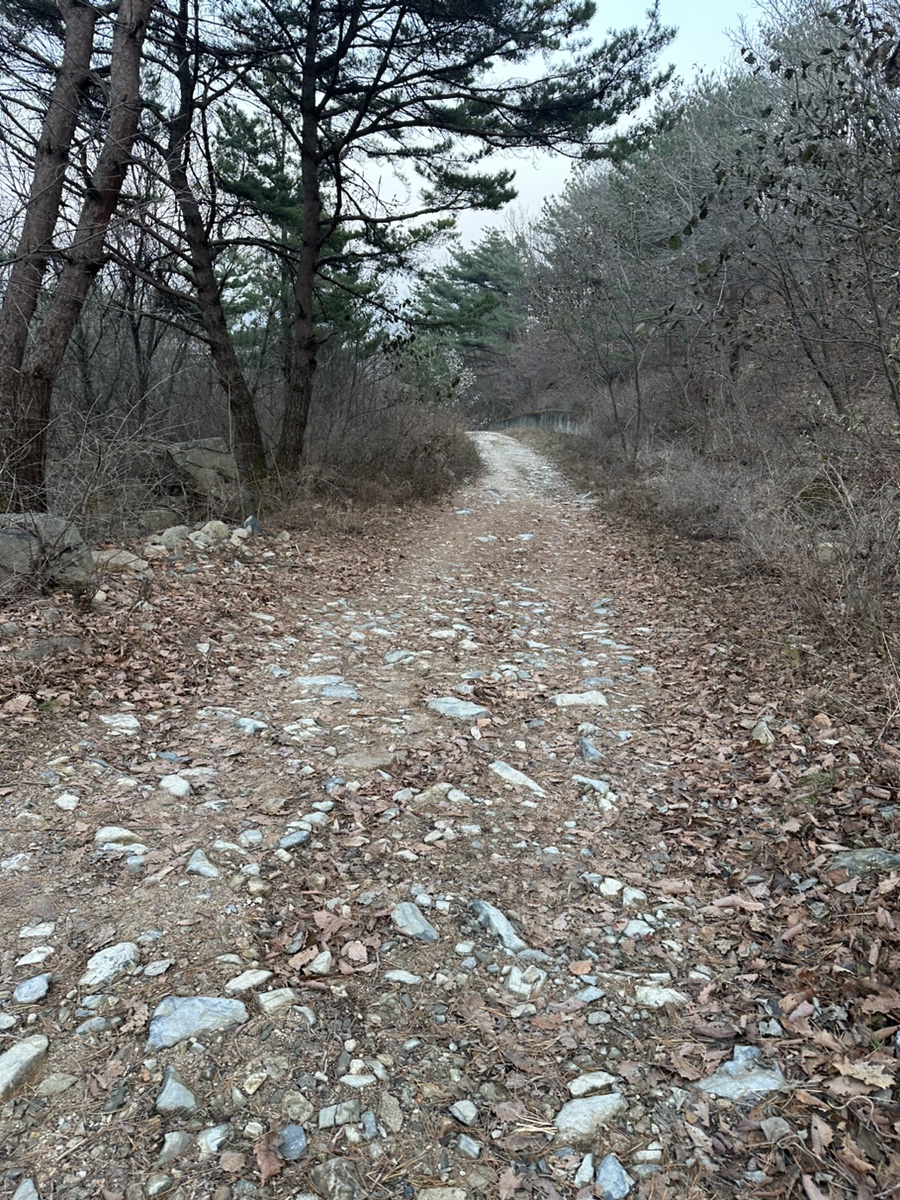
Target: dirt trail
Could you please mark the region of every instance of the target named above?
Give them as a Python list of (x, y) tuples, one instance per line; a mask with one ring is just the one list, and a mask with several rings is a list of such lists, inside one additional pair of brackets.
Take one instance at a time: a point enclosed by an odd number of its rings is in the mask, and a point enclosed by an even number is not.
[[(705, 799), (684, 798), (687, 755), (659, 663), (672, 655), (672, 629), (656, 627), (651, 559), (642, 561), (644, 599), (619, 596), (635, 569), (634, 552), (536, 455), (504, 434), (476, 434), (489, 472), (416, 525), (400, 521), (354, 550), (275, 543), (249, 561), (162, 565), (146, 625), (190, 631), (199, 699), (124, 677), (82, 712), (11, 731), (17, 763), (3, 778), (1, 1051), (28, 1041), (33, 1067), (2, 1111), (3, 1195), (73, 1200), (326, 1195), (333, 1200), (633, 1196), (762, 1195), (792, 1166), (776, 1147), (788, 1086), (787, 1026), (760, 981), (774, 908), (756, 864), (771, 832), (762, 807), (722, 818), (713, 781)], [(733, 1106), (692, 1085), (741, 1060)], [(775, 956), (797, 1007), (804, 985), (788, 978), (789, 938)], [(167, 609), (165, 570), (195, 599)]]

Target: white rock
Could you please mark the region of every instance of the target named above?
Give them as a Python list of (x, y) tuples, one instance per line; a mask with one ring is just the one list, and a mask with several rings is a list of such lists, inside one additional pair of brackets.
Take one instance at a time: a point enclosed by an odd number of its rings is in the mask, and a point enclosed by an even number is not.
[(300, 996), (294, 988), (286, 987), (267, 992), (259, 993), (257, 998), (260, 1008), (265, 1015), (272, 1016), (278, 1015), (298, 1002)]
[(128, 850), (134, 853), (142, 853), (146, 851), (146, 847), (140, 840), (140, 836), (127, 828), (116, 826), (105, 826), (98, 829), (94, 836), (94, 844), (99, 848), (111, 850)]
[(525, 970), (514, 964), (510, 969), (505, 981), (506, 988), (511, 994), (523, 999), (529, 999), (540, 991), (547, 978), (546, 972), (530, 964)]
[(690, 1002), (690, 997), (675, 989), (652, 985), (638, 985), (635, 989), (635, 998), (642, 1007), (654, 1009), (660, 1008), (668, 1004), (678, 1007), (682, 1007)]
[(185, 873), (199, 875), (206, 878), (218, 878), (220, 875), (220, 871), (208, 858), (202, 849), (196, 849), (192, 855), (185, 868)]
[(546, 791), (537, 783), (522, 772), (510, 766), (502, 761), (498, 760), (489, 765), (489, 769), (504, 781), (514, 786), (526, 789), (539, 796), (546, 796)]
[(36, 939), (47, 938), (51, 936), (55, 929), (55, 922), (44, 922), (31, 926), (25, 926), (21, 928), (18, 935), (19, 939)]
[(161, 777), (159, 781), (159, 788), (178, 798), (184, 798), (192, 794), (192, 788), (190, 782), (178, 774), (170, 774)]
[(147, 561), (124, 549), (110, 549), (91, 552), (95, 568), (111, 572), (122, 572), (129, 571), (137, 573), (147, 570), (149, 565)]
[(141, 726), (139, 720), (133, 715), (129, 713), (109, 714), (100, 716), (100, 721), (108, 728), (110, 733), (114, 735), (126, 735), (133, 736), (141, 733)]
[(77, 794), (67, 791), (54, 798), (54, 804), (60, 809), (64, 811), (72, 811), (79, 806), (80, 798)]
[(452, 697), (439, 697), (428, 701), (428, 707), (442, 715), (470, 722), (482, 717), (489, 715), (489, 710), (482, 706), (469, 701), (465, 701)]
[(209, 1158), (220, 1150), (231, 1130), (227, 1123), (201, 1130), (197, 1135), (196, 1144), (201, 1158)]
[(17, 1042), (0, 1056), (0, 1103), (5, 1102), (14, 1091), (31, 1077), (44, 1060), (49, 1047), (49, 1039), (43, 1035), (37, 1034)]
[(236, 994), (256, 988), (267, 982), (272, 978), (274, 973), (270, 970), (250, 969), (227, 981), (224, 986), (225, 991)]
[(131, 942), (123, 942), (103, 949), (92, 956), (88, 961), (86, 970), (79, 980), (79, 987), (83, 989), (97, 989), (105, 986), (139, 963), (140, 953), (138, 946)]
[(309, 975), (327, 975), (331, 973), (334, 962), (334, 957), (330, 950), (326, 949), (321, 952), (308, 964), (303, 969), (303, 973)]
[(527, 950), (528, 946), (516, 933), (512, 925), (501, 911), (485, 901), (475, 900), (470, 903), (470, 907), (475, 911), (482, 925), (494, 933), (499, 939), (504, 948), (514, 953), (520, 953)]
[(558, 708), (579, 707), (607, 707), (606, 697), (600, 692), (595, 690), (590, 690), (579, 693), (561, 693), (551, 697), (551, 703)]
[(562, 1137), (575, 1143), (593, 1140), (606, 1126), (610, 1121), (627, 1109), (626, 1099), (618, 1093), (611, 1093), (572, 1100), (565, 1104), (554, 1119), (556, 1127)]

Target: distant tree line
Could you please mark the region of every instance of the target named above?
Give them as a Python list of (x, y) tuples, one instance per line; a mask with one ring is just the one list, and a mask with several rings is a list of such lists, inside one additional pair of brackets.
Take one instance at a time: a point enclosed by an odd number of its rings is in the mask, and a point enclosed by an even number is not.
[[(0, 497), (8, 508), (42, 509), (51, 499), (50, 463), (61, 469), (74, 439), (93, 438), (99, 454), (117, 434), (172, 430), (227, 433), (246, 483), (297, 471), (308, 444), (311, 409), (321, 388), (322, 363), (352, 357), (352, 372), (392, 370), (384, 329), (396, 332), (388, 280), (449, 230), (461, 210), (498, 208), (514, 195), (512, 172), (490, 168), (492, 152), (529, 147), (581, 156), (601, 153), (614, 125), (663, 88), (667, 75), (654, 73), (654, 62), (671, 35), (652, 10), (643, 26), (612, 34), (592, 47), (581, 36), (596, 12), (590, 0), (250, 0), (211, 5), (207, 0), (0, 0), (0, 136), (4, 171), (0, 341)], [(470, 324), (504, 326), (498, 311), (470, 314)]]

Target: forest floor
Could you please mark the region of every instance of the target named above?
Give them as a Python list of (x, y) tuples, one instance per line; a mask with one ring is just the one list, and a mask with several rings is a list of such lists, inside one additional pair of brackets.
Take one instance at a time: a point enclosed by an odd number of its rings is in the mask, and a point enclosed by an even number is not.
[(647, 533), (578, 496), (535, 451), (502, 434), (479, 434), (487, 475), (433, 509), (362, 515), (354, 531), (270, 537), (154, 558), (144, 576), (111, 576), (104, 601), (85, 612), (45, 597), (0, 613), (0, 1197), (119, 1200), (326, 1196), (329, 1200), (520, 1200), (563, 1197), (883, 1197), (900, 1195), (899, 995), (900, 747), (881, 668), (828, 656), (797, 640), (773, 583), (736, 572), (716, 547)]

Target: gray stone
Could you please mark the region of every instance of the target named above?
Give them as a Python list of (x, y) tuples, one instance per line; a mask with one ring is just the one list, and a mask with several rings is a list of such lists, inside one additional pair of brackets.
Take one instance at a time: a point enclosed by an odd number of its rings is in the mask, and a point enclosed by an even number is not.
[(192, 794), (192, 787), (189, 781), (182, 776), (177, 774), (169, 774), (161, 777), (159, 781), (159, 785), (160, 789), (177, 798), (185, 798)]
[(49, 1048), (49, 1040), (45, 1035), (36, 1034), (22, 1040), (13, 1045), (0, 1056), (0, 1104), (8, 1099), (18, 1087), (31, 1078), (43, 1061)]
[(293, 682), (299, 687), (306, 690), (320, 690), (325, 687), (340, 685), (343, 681), (343, 676), (339, 674), (321, 674), (323, 675), (303, 676), (298, 676), (294, 678)]
[(400, 932), (413, 939), (431, 943), (437, 942), (439, 937), (438, 933), (426, 919), (419, 908), (411, 902), (402, 902), (395, 907), (391, 913), (391, 920)]
[(79, 1082), (79, 1077), (73, 1074), (57, 1072), (44, 1077), (35, 1088), (36, 1094), (43, 1096), (51, 1096), (61, 1094)]
[(513, 995), (526, 1000), (537, 994), (541, 989), (547, 978), (546, 972), (533, 965), (523, 969), (514, 964), (510, 969), (505, 982), (506, 989)]
[(604, 998), (605, 994), (604, 990), (593, 985), (589, 985), (576, 992), (574, 998), (585, 1004), (592, 1004)]
[(180, 997), (168, 996), (159, 1003), (151, 1019), (148, 1038), (148, 1048), (163, 1048), (175, 1046), (182, 1041), (208, 1033), (231, 1029), (246, 1022), (249, 1018), (248, 1009), (238, 1000), (206, 996)]
[(482, 925), (497, 936), (504, 948), (514, 953), (519, 953), (528, 949), (527, 945), (515, 932), (510, 922), (501, 911), (485, 901), (477, 900), (471, 902), (470, 907), (474, 910)]
[(477, 1106), (472, 1101), (464, 1099), (456, 1102), (450, 1106), (449, 1110), (452, 1115), (463, 1124), (467, 1126), (471, 1126), (475, 1124), (479, 1114)]
[(150, 1200), (155, 1197), (163, 1195), (171, 1189), (173, 1182), (173, 1178), (169, 1175), (163, 1172), (151, 1172), (147, 1177), (144, 1183), (143, 1190), (143, 1196)]
[(314, 1185), (326, 1200), (366, 1200), (367, 1190), (360, 1178), (353, 1162), (346, 1158), (333, 1158), (322, 1163), (313, 1168), (311, 1175)]
[(850, 876), (860, 876), (871, 871), (885, 873), (892, 870), (900, 869), (900, 853), (891, 852), (879, 847), (871, 847), (842, 852), (833, 857), (830, 864), (832, 870), (845, 869)]
[(101, 714), (99, 719), (112, 735), (129, 736), (138, 736), (141, 731), (140, 721), (133, 714), (127, 713)]
[(760, 1128), (768, 1143), (776, 1143), (781, 1139), (792, 1134), (793, 1132), (791, 1125), (783, 1118), (775, 1116), (766, 1119), (760, 1122)]
[(177, 443), (166, 444), (163, 448), (170, 462), (180, 477), (191, 484), (201, 494), (219, 499), (231, 499), (238, 490), (239, 474), (235, 458), (222, 438), (212, 437)]
[(283, 1129), (280, 1143), (277, 1148), (278, 1152), (286, 1161), (295, 1161), (301, 1158), (307, 1151), (307, 1136), (301, 1125), (289, 1124)]
[(192, 1135), (184, 1131), (173, 1131), (165, 1134), (162, 1149), (155, 1165), (160, 1166), (165, 1165), (181, 1155), (188, 1147), (192, 1140)]
[(598, 1166), (595, 1178), (595, 1186), (602, 1200), (625, 1200), (634, 1185), (635, 1181), (624, 1169), (614, 1154), (608, 1154)]
[(473, 1160), (479, 1157), (483, 1148), (481, 1143), (467, 1134), (461, 1134), (457, 1141), (457, 1148), (460, 1153)]
[(594, 690), (577, 693), (562, 693), (554, 695), (550, 702), (557, 708), (581, 707), (607, 707), (607, 699), (601, 692)]
[(430, 1187), (417, 1189), (415, 1193), (415, 1200), (466, 1200), (470, 1193), (463, 1188), (457, 1187)]
[(579, 741), (579, 751), (583, 760), (586, 762), (596, 763), (602, 761), (604, 756), (593, 743), (589, 739), (582, 737)]
[(616, 1092), (571, 1100), (564, 1105), (556, 1115), (554, 1122), (559, 1133), (563, 1138), (576, 1144), (591, 1141), (617, 1116), (626, 1111), (627, 1105), (624, 1097)]
[(220, 871), (208, 858), (203, 850), (198, 849), (194, 851), (185, 868), (185, 873), (190, 874), (195, 874), (205, 878), (218, 878), (220, 875)]
[(675, 1007), (682, 1007), (690, 1002), (690, 997), (684, 993), (672, 988), (653, 985), (638, 985), (635, 989), (635, 997), (638, 1003), (646, 1008), (657, 1009), (669, 1004)]
[(44, 998), (48, 992), (52, 977), (51, 973), (43, 973), (20, 982), (13, 990), (13, 1001), (18, 1004), (27, 1005), (36, 1003)]
[(273, 976), (273, 971), (261, 969), (250, 969), (227, 981), (224, 986), (227, 992), (238, 994), (245, 991), (249, 991), (261, 986), (269, 981)]
[(0, 516), (0, 594), (13, 588), (19, 580), (29, 578), (46, 585), (84, 590), (94, 570), (92, 556), (76, 527), (69, 520), (40, 513), (5, 513)]
[(236, 729), (247, 736), (255, 737), (261, 735), (268, 727), (267, 723), (253, 718), (244, 717), (234, 719), (233, 725)]
[(155, 1110), (162, 1115), (168, 1116), (189, 1115), (195, 1112), (198, 1107), (198, 1100), (192, 1091), (184, 1082), (177, 1070), (169, 1066), (164, 1073), (162, 1088), (155, 1103)]
[(584, 1156), (573, 1180), (575, 1186), (580, 1188), (593, 1183), (594, 1175), (594, 1164), (593, 1155), (589, 1153)]
[(140, 841), (140, 836), (127, 828), (116, 826), (105, 826), (98, 829), (94, 837), (94, 844), (98, 849), (114, 851), (127, 850), (139, 854), (146, 852), (147, 847)]
[(714, 1074), (698, 1081), (696, 1086), (710, 1094), (735, 1101), (744, 1100), (753, 1100), (760, 1096), (779, 1089), (784, 1085), (785, 1080), (780, 1068), (776, 1065), (770, 1068), (757, 1067), (756, 1062), (762, 1052), (756, 1047), (739, 1045), (734, 1048), (732, 1060), (723, 1064)]
[(325, 699), (348, 700), (356, 701), (360, 699), (360, 695), (356, 688), (349, 684), (333, 684), (327, 685), (321, 689), (321, 696)]
[(98, 571), (111, 573), (128, 571), (136, 573), (146, 571), (149, 565), (147, 561), (129, 551), (120, 548), (118, 549), (97, 550), (92, 552), (92, 558), (94, 566)]
[(416, 986), (422, 983), (422, 976), (400, 969), (385, 971), (383, 978), (388, 982), (404, 984), (408, 986)]
[(428, 707), (439, 714), (453, 718), (470, 722), (489, 715), (489, 710), (473, 702), (460, 700), (453, 697), (439, 697), (428, 701)]
[(39, 1194), (32, 1178), (26, 1178), (20, 1182), (12, 1196), (12, 1200), (40, 1200)]
[(202, 1129), (197, 1136), (197, 1147), (201, 1158), (208, 1158), (215, 1154), (219, 1151), (231, 1132), (231, 1125), (224, 1123), (219, 1125)]
[(83, 989), (104, 987), (139, 963), (140, 953), (138, 946), (131, 942), (124, 942), (107, 947), (93, 955), (88, 961), (86, 970), (79, 980), (79, 987)]
[(499, 760), (489, 764), (489, 769), (500, 778), (513, 786), (528, 790), (539, 796), (546, 796), (546, 791), (537, 783), (522, 772)]

